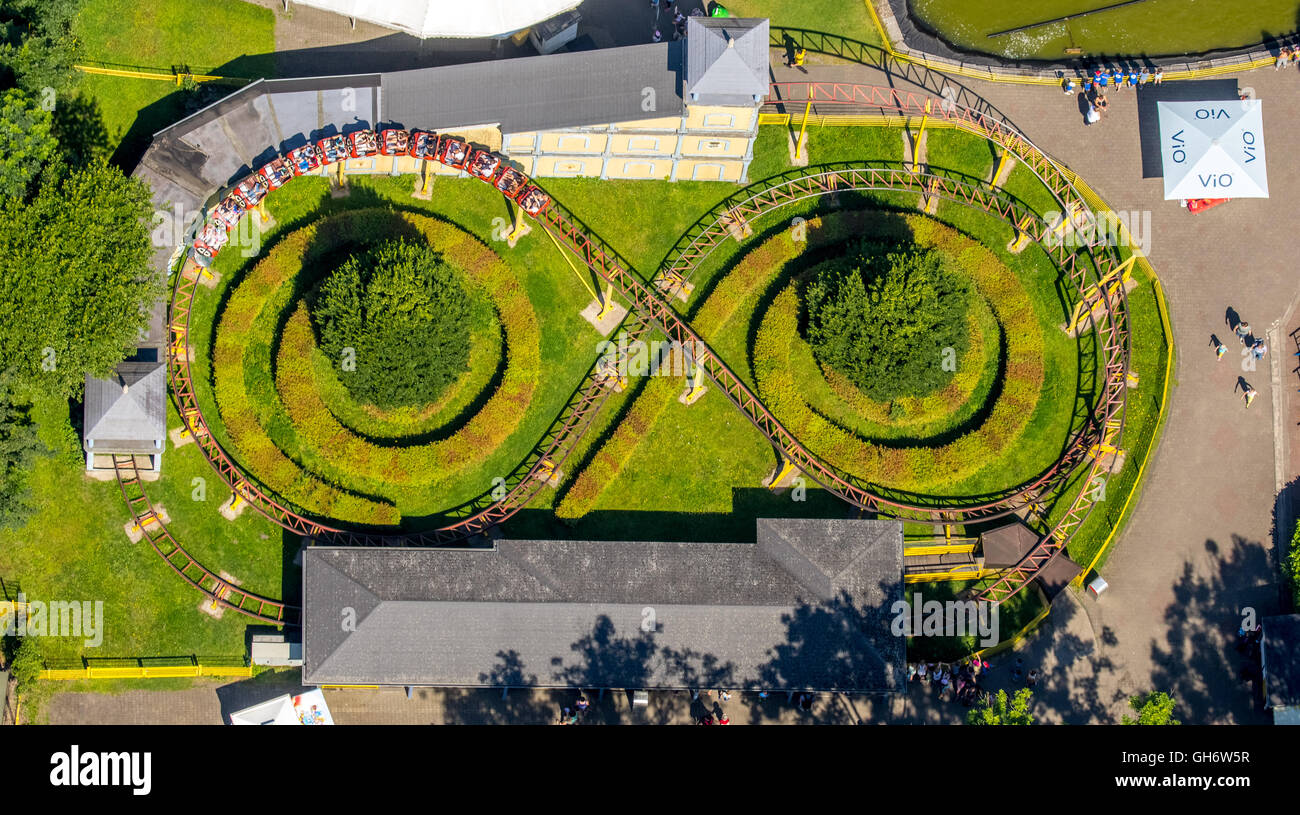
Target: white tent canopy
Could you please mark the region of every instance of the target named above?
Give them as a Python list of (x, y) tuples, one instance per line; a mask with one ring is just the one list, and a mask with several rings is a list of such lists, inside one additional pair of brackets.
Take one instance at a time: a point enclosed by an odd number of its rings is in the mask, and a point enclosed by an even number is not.
[(231, 725), (274, 725), (335, 724), (323, 694), (318, 688), (295, 696), (287, 694), (230, 714)]
[(527, 28), (577, 7), (582, 0), (294, 0), (301, 5), (320, 9), (405, 32), (420, 38), (483, 38), (505, 36)]
[(1213, 198), (1268, 198), (1268, 190), (1262, 120), (1262, 101), (1255, 99), (1205, 102), (1157, 102), (1166, 200)]

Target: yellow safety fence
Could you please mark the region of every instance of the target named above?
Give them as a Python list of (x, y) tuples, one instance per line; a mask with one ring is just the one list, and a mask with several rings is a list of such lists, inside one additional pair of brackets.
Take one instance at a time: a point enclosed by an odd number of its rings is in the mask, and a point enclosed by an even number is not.
[(40, 679), (59, 681), (102, 679), (179, 678), (210, 677), (230, 677), (247, 678), (253, 676), (253, 668), (249, 666), (226, 666), (180, 665), (178, 666), (148, 666), (88, 667), (64, 669), (48, 669), (41, 672)]
[[(1023, 75), (997, 72), (992, 68), (979, 69), (963, 64), (940, 61), (932, 62), (923, 57), (918, 57), (895, 51), (872, 0), (863, 0), (881, 40), (883, 48), (895, 59), (941, 73), (1000, 83), (1030, 85), (1059, 85), (1062, 81), (1055, 76)], [(1219, 76), (1273, 65), (1275, 60), (1271, 54), (1257, 57), (1244, 56), (1237, 62), (1215, 66), (1181, 70), (1165, 70), (1164, 81), (1190, 80)]]
[(228, 81), (243, 82), (247, 80), (241, 78), (192, 73), (140, 67), (113, 67), (84, 64), (75, 64), (75, 68), (84, 73), (118, 77), (165, 81), (174, 82), (179, 88), (187, 78), (197, 83), (216, 81)]

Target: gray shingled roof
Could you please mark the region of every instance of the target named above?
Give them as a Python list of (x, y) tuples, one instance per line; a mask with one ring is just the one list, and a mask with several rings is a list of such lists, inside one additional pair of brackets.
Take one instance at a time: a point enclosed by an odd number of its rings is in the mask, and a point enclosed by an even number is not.
[(1300, 706), (1300, 613), (1264, 618), (1261, 623), (1263, 631), (1261, 651), (1267, 707), (1290, 706)]
[(707, 105), (753, 106), (755, 97), (764, 98), (769, 90), (769, 24), (767, 19), (751, 18), (711, 18), (691, 17), (688, 21), (685, 81), (688, 100)]
[(384, 116), (409, 126), (436, 129), (498, 123), (505, 134), (682, 115), (683, 107), (680, 83), (681, 48), (679, 42), (660, 43), (386, 73), (382, 75)]
[[(901, 685), (905, 641), (890, 634), (890, 605), (902, 597), (902, 525), (893, 521), (839, 520), (759, 520), (756, 543), (719, 544), (640, 542), (500, 540), (492, 550), (422, 550), (332, 547), (309, 547), (304, 558), (304, 683), (313, 684), (678, 688), (712, 684), (743, 688), (892, 691)], [(357, 623), (348, 631), (339, 622), (350, 615)]]
[(108, 442), (121, 442), (138, 446), (142, 443), (163, 439), (165, 434), (166, 368), (161, 362), (123, 362), (118, 365), (114, 376), (108, 379), (86, 378), (84, 409), (84, 439), (95, 441), (101, 448)]

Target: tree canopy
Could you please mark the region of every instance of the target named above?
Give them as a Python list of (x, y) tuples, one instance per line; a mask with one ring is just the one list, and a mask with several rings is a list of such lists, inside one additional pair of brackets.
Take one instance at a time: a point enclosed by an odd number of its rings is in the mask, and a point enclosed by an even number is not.
[(1006, 690), (999, 690), (996, 695), (980, 706), (969, 711), (967, 715), (967, 724), (985, 726), (1020, 726), (1035, 724), (1030, 707), (1032, 700), (1032, 691), (1027, 688), (1017, 690), (1013, 699), (1009, 699)]
[(0, 196), (22, 199), (26, 197), (29, 185), (38, 176), (43, 166), (56, 154), (57, 144), (52, 133), (52, 118), (49, 112), (41, 108), (19, 89), (9, 89), (0, 96)]
[(1134, 718), (1127, 715), (1122, 717), (1122, 723), (1126, 725), (1181, 725), (1180, 721), (1173, 717), (1174, 699), (1165, 692), (1149, 692), (1151, 693), (1133, 695), (1129, 700), (1130, 707), (1139, 714)]
[(320, 336), (322, 349), (339, 367), (341, 380), (359, 400), (384, 408), (430, 403), (468, 368), (469, 322), (475, 318), (475, 305), (462, 285), (460, 273), (429, 247), (406, 241), (387, 241), (348, 258), (325, 279), (311, 311)]
[(899, 249), (865, 241), (852, 248), (844, 257), (819, 266), (806, 289), (807, 336), (818, 360), (844, 374), (867, 396), (882, 401), (927, 394), (947, 383), (955, 369), (955, 361), (970, 345), (966, 317), (971, 295), (969, 285), (947, 257), (938, 251), (910, 247)]
[(13, 369), (16, 389), (32, 387), (47, 393), (79, 395), (85, 374), (104, 377), (136, 347), (164, 287), (160, 271), (151, 268), (147, 219), (152, 208), (147, 187), (101, 161), (63, 174), (56, 165), (43, 172), (38, 191), (29, 203), (13, 198), (0, 199), (0, 308), (7, 317), (0, 325), (0, 369)]

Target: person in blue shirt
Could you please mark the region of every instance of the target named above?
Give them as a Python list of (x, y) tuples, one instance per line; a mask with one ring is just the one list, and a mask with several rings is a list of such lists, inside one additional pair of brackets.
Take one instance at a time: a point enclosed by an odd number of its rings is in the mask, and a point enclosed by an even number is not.
[(1096, 84), (1100, 87), (1105, 88), (1109, 83), (1109, 74), (1102, 72), (1096, 75)]
[(1123, 74), (1117, 69), (1113, 69), (1110, 77), (1116, 87), (1117, 90), (1123, 86)]
[(1128, 76), (1128, 84), (1132, 87), (1136, 88), (1139, 83), (1139, 76), (1136, 70), (1130, 69)]

